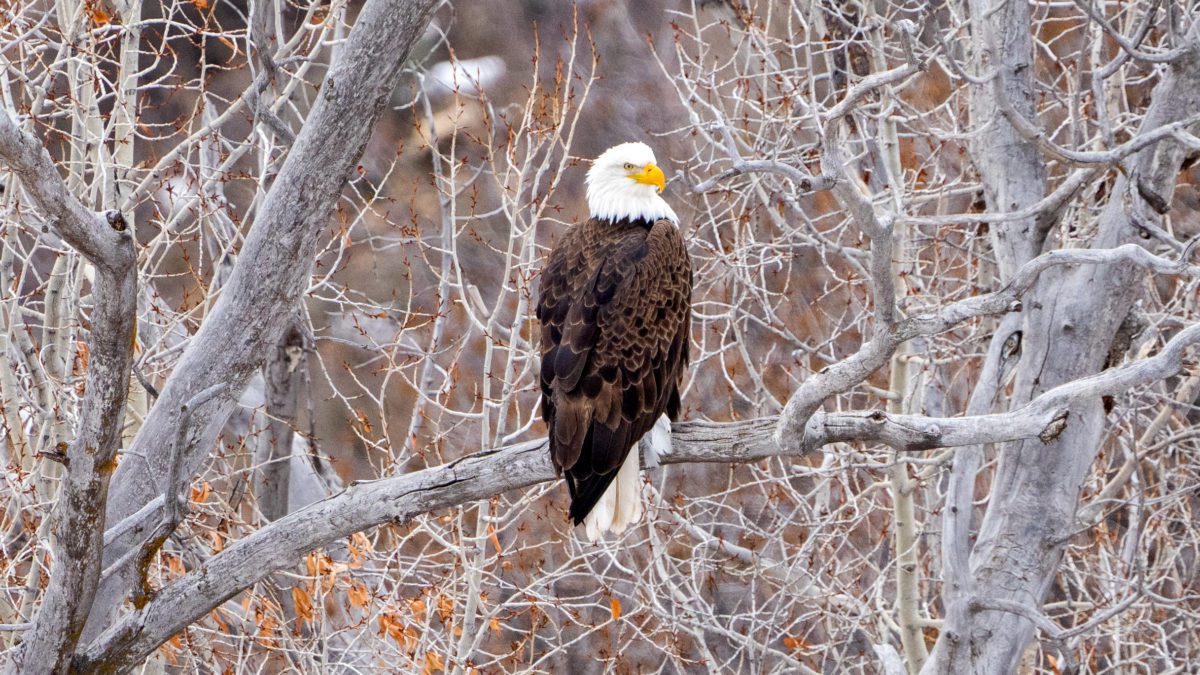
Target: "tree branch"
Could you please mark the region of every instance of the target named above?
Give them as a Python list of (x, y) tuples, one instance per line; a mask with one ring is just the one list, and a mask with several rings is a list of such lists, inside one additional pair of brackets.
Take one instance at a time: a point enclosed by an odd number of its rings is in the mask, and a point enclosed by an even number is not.
[(132, 360), (132, 345), (136, 315), (137, 271), (133, 237), (120, 213), (112, 211), (102, 215), (91, 211), (68, 189), (39, 140), (19, 129), (6, 111), (0, 107), (0, 156), (20, 178), (26, 191), (62, 238), (94, 265), (92, 326), (88, 340), (88, 369), (75, 437), (65, 452), (66, 475), (61, 484), (52, 527), (56, 543), (50, 576), (40, 607), (20, 647), (8, 665), (7, 672), (38, 673), (61, 670), (69, 660), (82, 631), (99, 582), (105, 520), (104, 506), (120, 440)]
[[(207, 454), (242, 389), (294, 313), (299, 296), (307, 287), (320, 233), (396, 84), (409, 52), (426, 27), (437, 0), (370, 0), (363, 8), (345, 42), (341, 44), (308, 117), (262, 205), (239, 256), (239, 261), (212, 311), (189, 344), (128, 452), (145, 457), (146, 461), (121, 463), (109, 505), (109, 519), (122, 520), (156, 497), (170, 469), (170, 443), (181, 431), (193, 441), (181, 458), (183, 476), (193, 475)], [(128, 566), (107, 580), (94, 614), (113, 612), (135, 579)], [(222, 381), (228, 385), (223, 394), (193, 410), (184, 424), (179, 407), (200, 392)], [(145, 528), (135, 527), (113, 542), (105, 557), (111, 565), (141, 538)], [(94, 615), (92, 621), (101, 624), (106, 620)]]
[(4, 108), (0, 108), (0, 157), (20, 179), (24, 188), (44, 217), (62, 239), (98, 268), (117, 271), (132, 264), (132, 239), (119, 212), (96, 213), (87, 208), (66, 186), (48, 153), (37, 138), (20, 129)]
[(1073, 264), (1124, 264), (1158, 273), (1200, 276), (1200, 267), (1188, 264), (1188, 260), (1200, 243), (1200, 238), (1189, 243), (1178, 261), (1169, 261), (1133, 244), (1126, 244), (1113, 249), (1054, 250), (1024, 264), (1005, 287), (995, 292), (962, 300), (943, 307), (902, 320), (886, 332), (878, 332), (856, 353), (807, 379), (788, 402), (780, 419), (776, 440), (779, 445), (799, 455), (811, 448), (808, 427), (816, 410), (830, 396), (847, 391), (861, 382), (884, 365), (902, 342), (918, 337), (937, 335), (973, 318), (1021, 310), (1020, 299), (1034, 284), (1042, 272), (1052, 267)]
[[(422, 514), (485, 499), (510, 491), (553, 480), (557, 477), (542, 438), (510, 446), (475, 453), (445, 465), (394, 478), (357, 483), (336, 495), (286, 516), (238, 541), (159, 593), (155, 599), (101, 635), (79, 655), (73, 667), (84, 672), (110, 672), (134, 666), (166, 640), (215, 607), (274, 571), (295, 563), (309, 551), (358, 531), (389, 522), (404, 522)], [(1050, 390), (1021, 409), (1004, 414), (950, 418), (887, 414), (883, 412), (817, 413), (809, 422), (801, 451), (778, 448), (771, 438), (777, 419), (769, 417), (734, 423), (689, 422), (673, 426), (673, 452), (660, 460), (665, 464), (704, 462), (750, 462), (774, 456), (796, 456), (835, 442), (876, 442), (906, 451), (1034, 438), (1060, 433), (1067, 423), (1066, 410), (1076, 400), (1114, 394), (1179, 373), (1185, 349), (1200, 342), (1200, 325), (1183, 330), (1155, 356)]]

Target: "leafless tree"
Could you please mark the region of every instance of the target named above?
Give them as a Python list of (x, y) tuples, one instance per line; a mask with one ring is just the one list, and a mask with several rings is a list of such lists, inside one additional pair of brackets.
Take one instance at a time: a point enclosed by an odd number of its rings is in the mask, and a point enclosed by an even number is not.
[[(1200, 384), (1189, 350), (1200, 341), (1195, 250), (1200, 223), (1192, 163), (1200, 153), (1200, 18), (1187, 1), (937, 2), (802, 0), (553, 5), (388, 0), (325, 3), (65, 0), (0, 8), (0, 154), (4, 242), (0, 255), (0, 457), (4, 457), (0, 631), (8, 672), (238, 671), (451, 672), (1194, 672), (1200, 662), (1197, 400)], [(617, 540), (586, 545), (570, 530), (538, 417), (532, 301), (545, 250), (582, 212), (581, 160), (630, 137), (651, 141), (671, 179), (668, 196), (681, 214), (696, 272), (693, 360), (673, 453), (646, 473), (647, 518)]]

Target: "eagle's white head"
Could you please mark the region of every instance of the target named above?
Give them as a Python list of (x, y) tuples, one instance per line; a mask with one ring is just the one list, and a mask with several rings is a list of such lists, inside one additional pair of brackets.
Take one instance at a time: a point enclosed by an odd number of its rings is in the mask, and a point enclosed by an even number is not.
[(614, 222), (624, 219), (634, 220), (643, 219), (652, 222), (662, 218), (678, 224), (678, 218), (670, 206), (659, 195), (665, 188), (665, 177), (663, 171), (657, 166), (653, 152), (649, 146), (640, 142), (628, 142), (609, 148), (595, 160), (586, 177), (587, 197), (590, 215), (595, 218)]

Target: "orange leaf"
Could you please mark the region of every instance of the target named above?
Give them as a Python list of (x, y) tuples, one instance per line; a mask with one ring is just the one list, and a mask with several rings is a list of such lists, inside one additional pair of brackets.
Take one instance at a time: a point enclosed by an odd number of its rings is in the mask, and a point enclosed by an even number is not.
[(448, 620), (453, 613), (454, 605), (453, 600), (446, 596), (439, 594), (437, 601), (437, 611), (440, 618), (444, 621)]
[(220, 628), (221, 632), (228, 632), (229, 628), (227, 623), (221, 619), (218, 608), (210, 611), (209, 616), (212, 621)]
[(611, 600), (611, 609), (612, 617), (613, 621), (617, 621), (620, 619), (622, 611), (621, 604), (618, 598), (614, 597)]
[(488, 526), (488, 531), (489, 537), (498, 555), (502, 555), (503, 553), (500, 542), (496, 534), (494, 526), (489, 523)]
[(317, 577), (327, 576), (337, 572), (333, 560), (323, 553), (318, 551), (309, 554), (305, 560), (308, 576)]
[(208, 0), (190, 0), (191, 4), (199, 11), (206, 11), (209, 7)]
[(303, 585), (293, 586), (291, 592), (298, 621), (307, 623), (312, 621), (314, 616), (312, 599)]
[(202, 481), (199, 487), (193, 485), (191, 492), (191, 502), (198, 504), (202, 504), (206, 502), (211, 493), (211, 485), (206, 481)]
[(224, 546), (223, 539), (219, 531), (214, 530), (209, 533), (212, 541), (212, 550), (214, 554), (223, 551)]
[(365, 610), (369, 604), (370, 599), (370, 595), (365, 584), (356, 580), (352, 581), (347, 593), (348, 598), (352, 606)]
[(371, 434), (373, 430), (373, 427), (369, 419), (366, 414), (360, 411), (355, 411), (355, 415), (360, 426), (365, 434)]
[(493, 617), (489, 623), (490, 629), (494, 632), (498, 634), (501, 632), (501, 625), (497, 617)]
[(415, 617), (420, 617), (424, 615), (426, 610), (426, 603), (419, 598), (415, 598), (409, 602), (411, 612)]
[(107, 25), (111, 22), (111, 18), (107, 12), (103, 8), (96, 6), (89, 6), (87, 11), (94, 24), (99, 27)]
[(403, 645), (405, 637), (403, 624), (395, 614), (387, 613), (379, 615), (379, 636), (387, 635), (393, 640), (399, 644)]
[(276, 619), (271, 615), (260, 610), (256, 614), (258, 632), (256, 637), (256, 641), (266, 646), (274, 646), (275, 640), (270, 637), (275, 633), (278, 623)]
[(793, 651), (799, 650), (811, 647), (811, 644), (802, 639), (789, 636), (786, 636), (782, 638), (783, 645)]
[(435, 671), (444, 671), (444, 662), (442, 658), (439, 654), (432, 652), (426, 652), (425, 659), (425, 664), (422, 670), (422, 675), (428, 675)]
[(176, 654), (183, 649), (182, 633), (171, 637), (167, 642), (163, 644), (162, 649), (165, 653), (167, 659), (171, 665), (178, 665), (178, 660)]
[(350, 567), (355, 568), (361, 567), (364, 561), (372, 552), (373, 548), (369, 539), (366, 535), (361, 532), (355, 532), (350, 538), (348, 547), (351, 560)]

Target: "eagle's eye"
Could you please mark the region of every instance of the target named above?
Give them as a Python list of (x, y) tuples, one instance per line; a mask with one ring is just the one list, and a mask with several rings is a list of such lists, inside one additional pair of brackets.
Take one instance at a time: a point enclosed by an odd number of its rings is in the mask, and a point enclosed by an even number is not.
[(623, 166), (624, 170), (629, 171), (630, 171), (634, 170), (635, 166), (634, 164), (630, 163), (625, 163)]

